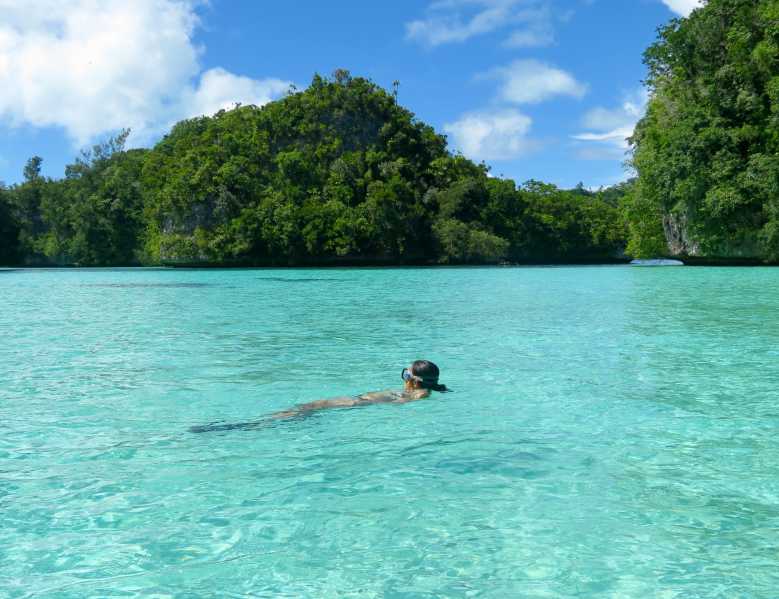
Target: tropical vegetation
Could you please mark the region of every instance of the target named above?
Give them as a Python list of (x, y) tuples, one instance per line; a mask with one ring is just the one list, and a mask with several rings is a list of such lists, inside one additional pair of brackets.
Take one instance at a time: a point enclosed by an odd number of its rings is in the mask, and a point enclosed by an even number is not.
[(625, 202), (629, 231), (628, 254), (648, 256), (666, 253), (717, 260), (755, 259), (765, 261), (779, 261), (779, 0), (708, 0), (704, 7), (694, 11), (688, 18), (674, 20), (660, 30), (657, 41), (644, 53), (651, 99), (646, 115), (635, 130), (632, 162), (639, 176), (634, 189)]
[(7, 263), (100, 265), (159, 264), (248, 265), (355, 264), (462, 264), (512, 262), (612, 261), (621, 258), (627, 233), (618, 203), (630, 185), (592, 193), (582, 186), (570, 191), (532, 180), (519, 186), (514, 181), (490, 177), (487, 167), (448, 151), (446, 139), (397, 103), (395, 95), (366, 80), (338, 70), (331, 79), (315, 76), (310, 86), (262, 107), (244, 106), (178, 123), (154, 148), (125, 150), (126, 131), (82, 154), (57, 181), (41, 176), (41, 158), (29, 159), (22, 183), (1, 190), (0, 202), (1, 260)]

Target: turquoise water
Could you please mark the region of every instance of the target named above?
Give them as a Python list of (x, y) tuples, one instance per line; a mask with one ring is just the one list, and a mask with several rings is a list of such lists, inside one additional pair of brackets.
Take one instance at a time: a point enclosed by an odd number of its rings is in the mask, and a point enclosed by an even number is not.
[[(45, 270), (0, 272), (0, 597), (497, 597), (777, 597), (779, 585), (779, 269), (589, 267), (577, 268), (166, 271), (158, 270)], [(451, 393), (414, 403), (332, 411), (255, 430), (192, 435), (187, 427), (219, 421), (241, 423), (300, 402), (399, 386), (401, 368), (418, 356), (437, 361)]]

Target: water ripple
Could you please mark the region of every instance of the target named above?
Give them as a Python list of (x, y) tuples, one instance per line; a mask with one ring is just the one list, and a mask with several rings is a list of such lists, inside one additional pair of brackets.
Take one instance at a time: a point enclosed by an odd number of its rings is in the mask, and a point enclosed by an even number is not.
[[(779, 584), (776, 564), (779, 524), (779, 413), (777, 409), (778, 269), (635, 269), (613, 268), (294, 270), (21, 270), (3, 278), (0, 299), (0, 374), (0, 597), (163, 597), (727, 597), (774, 598)], [(435, 360), (442, 368), (442, 381), (457, 391), (420, 402), (323, 413), (308, 419), (193, 436), (186, 429), (216, 423), (252, 423), (298, 402), (399, 386), (399, 369), (418, 356)]]

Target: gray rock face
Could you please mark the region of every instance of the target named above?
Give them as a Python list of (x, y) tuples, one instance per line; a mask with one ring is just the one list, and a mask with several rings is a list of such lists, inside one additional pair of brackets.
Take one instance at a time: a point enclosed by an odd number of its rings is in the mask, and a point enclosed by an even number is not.
[(687, 217), (683, 214), (666, 214), (663, 218), (663, 226), (670, 253), (675, 256), (701, 256), (700, 244), (689, 237), (687, 227)]
[(711, 261), (725, 263), (763, 262), (764, 258), (759, 245), (757, 231), (745, 231), (724, 232), (718, 235), (714, 234), (706, 236), (702, 233), (695, 234), (689, 218), (686, 213), (670, 213), (663, 216), (663, 226), (670, 256), (699, 259), (703, 262)]

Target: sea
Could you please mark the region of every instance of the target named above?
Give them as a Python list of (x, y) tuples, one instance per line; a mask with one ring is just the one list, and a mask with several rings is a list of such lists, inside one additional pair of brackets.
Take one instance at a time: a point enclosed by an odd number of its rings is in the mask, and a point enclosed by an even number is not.
[[(779, 592), (779, 269), (751, 268), (581, 266), (567, 267), (187, 270), (183, 269), (21, 269), (0, 271), (0, 598), (217, 597), (308, 598), (775, 598)], [(409, 403), (318, 411), (305, 418), (266, 420), (267, 415), (308, 401), (402, 387), (401, 370), (417, 358), (435, 361), (450, 392)], [(195, 434), (189, 428), (249, 422), (256, 425)]]

